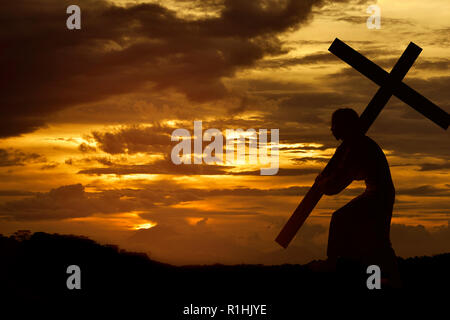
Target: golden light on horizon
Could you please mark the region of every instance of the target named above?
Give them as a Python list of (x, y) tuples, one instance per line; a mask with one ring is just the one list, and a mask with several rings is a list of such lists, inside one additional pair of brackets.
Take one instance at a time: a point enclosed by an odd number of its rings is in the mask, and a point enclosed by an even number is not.
[(154, 222), (150, 222), (148, 223), (140, 224), (133, 227), (133, 229), (137, 230), (148, 229), (149, 229), (156, 226), (158, 224)]

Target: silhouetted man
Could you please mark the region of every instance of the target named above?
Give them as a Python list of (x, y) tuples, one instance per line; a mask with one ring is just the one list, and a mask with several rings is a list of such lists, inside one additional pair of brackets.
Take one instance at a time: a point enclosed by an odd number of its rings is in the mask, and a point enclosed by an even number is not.
[(398, 272), (395, 255), (391, 245), (389, 233), (395, 194), (395, 189), (392, 181), (388, 163), (382, 149), (370, 138), (365, 135), (360, 128), (360, 122), (358, 114), (352, 109), (337, 109), (333, 114), (331, 130), (336, 139), (344, 141), (336, 150), (336, 156), (330, 164), (329, 169), (317, 178), (318, 185), (327, 196), (337, 194), (343, 190), (354, 180), (365, 180), (366, 190), (343, 207), (333, 213), (330, 225), (327, 253), (329, 264), (333, 265), (341, 258), (357, 262), (365, 265), (376, 264), (391, 278), (391, 282), (397, 283)]

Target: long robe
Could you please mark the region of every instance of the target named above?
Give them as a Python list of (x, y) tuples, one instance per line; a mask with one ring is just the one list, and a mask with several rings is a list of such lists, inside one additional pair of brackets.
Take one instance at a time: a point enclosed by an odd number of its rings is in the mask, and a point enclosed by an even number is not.
[(324, 192), (329, 195), (336, 194), (343, 190), (354, 180), (365, 180), (366, 190), (343, 207), (333, 213), (330, 225), (327, 254), (329, 259), (348, 258), (364, 263), (381, 265), (383, 269), (392, 271), (395, 266), (395, 254), (392, 248), (389, 235), (393, 206), (395, 198), (395, 190), (386, 158), (380, 147), (371, 139), (364, 134), (349, 141), (344, 141), (336, 151), (337, 155), (335, 163), (331, 166), (327, 181), (324, 186)]

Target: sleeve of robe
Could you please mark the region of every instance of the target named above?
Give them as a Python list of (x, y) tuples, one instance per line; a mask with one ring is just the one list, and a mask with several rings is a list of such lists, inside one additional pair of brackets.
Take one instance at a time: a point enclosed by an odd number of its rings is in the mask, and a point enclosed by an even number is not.
[(325, 177), (325, 181), (323, 186), (323, 190), (326, 195), (334, 195), (339, 193), (345, 189), (355, 178), (360, 169), (363, 164), (362, 150), (358, 150), (357, 148), (351, 148), (344, 144), (343, 144), (336, 150), (337, 156), (336, 160), (333, 164), (329, 171), (329, 174)]

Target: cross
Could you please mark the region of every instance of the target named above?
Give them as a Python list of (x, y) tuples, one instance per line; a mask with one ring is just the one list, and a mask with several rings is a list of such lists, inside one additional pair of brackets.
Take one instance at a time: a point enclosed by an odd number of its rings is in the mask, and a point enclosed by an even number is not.
[[(377, 92), (360, 116), (363, 132), (366, 133), (378, 115), (393, 95), (401, 100), (445, 130), (447, 129), (450, 123), (450, 115), (423, 96), (401, 81), (405, 76), (422, 50), (421, 48), (411, 42), (401, 56), (389, 74), (387, 72), (340, 40), (336, 38), (328, 50), (335, 55), (371, 80), (380, 86)], [(287, 247), (323, 195), (319, 189), (317, 183), (314, 183), (281, 231), (275, 240), (283, 247)], [(333, 156), (323, 171), (329, 170), (335, 156)]]

